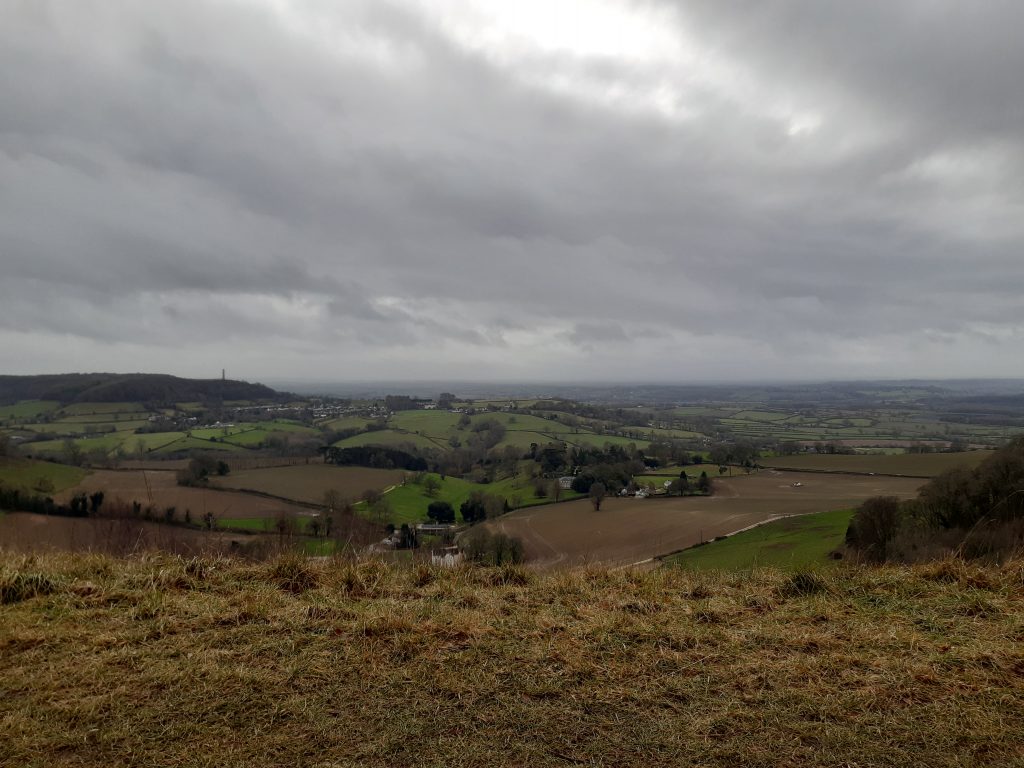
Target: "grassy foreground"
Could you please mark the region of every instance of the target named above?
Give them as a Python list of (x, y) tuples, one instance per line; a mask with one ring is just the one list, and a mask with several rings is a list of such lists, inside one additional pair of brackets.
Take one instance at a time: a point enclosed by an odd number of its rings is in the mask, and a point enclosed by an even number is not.
[(953, 561), (912, 568), (838, 568), (823, 574), (706, 575), (670, 568), (648, 573), (590, 570), (538, 575), (517, 568), (453, 571), (286, 559), (267, 564), (154, 556), (126, 561), (86, 555), (23, 559), (0, 555), (0, 764), (26, 766), (258, 766), (523, 765), (910, 766), (1021, 765), (1024, 753), (1024, 562), (984, 570)]

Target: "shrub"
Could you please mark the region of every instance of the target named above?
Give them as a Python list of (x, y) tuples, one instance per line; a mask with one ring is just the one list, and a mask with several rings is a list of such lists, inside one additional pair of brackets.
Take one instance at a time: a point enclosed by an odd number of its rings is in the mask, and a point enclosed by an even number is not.
[(889, 544), (899, 531), (901, 515), (899, 500), (895, 497), (875, 497), (865, 500), (855, 513), (848, 527), (846, 535), (846, 544), (857, 551), (867, 559), (878, 562), (885, 560)]

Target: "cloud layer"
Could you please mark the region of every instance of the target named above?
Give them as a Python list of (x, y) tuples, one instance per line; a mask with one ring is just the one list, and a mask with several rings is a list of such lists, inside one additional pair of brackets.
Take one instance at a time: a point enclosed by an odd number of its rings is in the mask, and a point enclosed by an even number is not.
[(775, 2), (387, 1), (180, 0), (176, 3), (0, 0), (0, 307), (0, 342), (10, 371), (151, 370), (207, 376), (225, 366), (240, 377), (672, 380), (1024, 375), (1024, 61), (1022, 4), (863, 0), (856, 3)]

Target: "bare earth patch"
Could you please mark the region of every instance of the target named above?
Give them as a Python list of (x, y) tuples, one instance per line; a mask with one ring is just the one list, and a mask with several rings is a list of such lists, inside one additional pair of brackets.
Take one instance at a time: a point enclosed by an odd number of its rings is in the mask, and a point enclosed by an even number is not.
[(160, 510), (173, 505), (179, 520), (188, 509), (194, 521), (198, 521), (208, 512), (219, 518), (273, 517), (282, 512), (298, 515), (309, 515), (313, 513), (310, 509), (283, 501), (247, 494), (209, 488), (184, 487), (177, 485), (176, 473), (172, 471), (155, 471), (135, 470), (129, 471), (97, 470), (83, 479), (80, 484), (60, 495), (59, 500), (65, 501), (78, 492), (92, 493), (96, 491), (103, 491), (107, 500), (120, 499), (128, 503), (136, 501), (145, 506), (151, 503)]

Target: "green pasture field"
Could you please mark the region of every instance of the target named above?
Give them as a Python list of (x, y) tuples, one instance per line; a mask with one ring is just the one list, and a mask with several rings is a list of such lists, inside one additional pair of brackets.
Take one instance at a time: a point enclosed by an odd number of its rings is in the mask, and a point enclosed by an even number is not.
[[(552, 502), (551, 498), (537, 498), (534, 494), (532, 482), (525, 476), (504, 479), (490, 483), (476, 483), (446, 475), (443, 481), (438, 474), (430, 474), (441, 484), (435, 497), (426, 496), (423, 485), (410, 482), (395, 487), (385, 495), (392, 512), (383, 522), (390, 522), (396, 525), (404, 523), (412, 524), (427, 521), (427, 508), (433, 501), (445, 501), (451, 504), (456, 513), (456, 520), (461, 521), (460, 506), (473, 493), (479, 491), (490, 495), (502, 497), (518, 507), (532, 506)], [(570, 491), (562, 491), (561, 500), (580, 499), (581, 494)], [(372, 519), (365, 502), (355, 506), (360, 513)]]
[(220, 438), (226, 437), (254, 429), (255, 428), (245, 425), (238, 425), (230, 427), (214, 427), (193, 429), (188, 432), (192, 437), (201, 439)]
[(395, 429), (421, 433), (426, 436), (441, 438), (445, 440), (452, 434), (456, 432), (456, 427), (461, 415), (438, 410), (430, 411), (415, 410), (417, 411), (401, 411), (394, 414), (388, 421), (388, 426)]
[(134, 402), (111, 403), (101, 402), (84, 402), (71, 404), (61, 409), (62, 413), (68, 415), (80, 415), (147, 412), (146, 408), (142, 403)]
[(116, 412), (91, 413), (87, 414), (68, 414), (60, 410), (55, 415), (59, 417), (58, 421), (62, 423), (86, 425), (92, 423), (98, 423), (147, 422), (148, 411)]
[(932, 477), (948, 469), (961, 467), (970, 468), (977, 466), (993, 452), (984, 450), (958, 453), (892, 454), (860, 454), (848, 455), (810, 454), (764, 459), (759, 462), (765, 466), (780, 468), (902, 475), (925, 477)]
[[(427, 509), (430, 503), (437, 501), (447, 501), (456, 510), (456, 519), (460, 521), (459, 507), (467, 499), (473, 491), (485, 487), (461, 479), (448, 476), (441, 480), (438, 474), (431, 475), (440, 482), (440, 487), (435, 497), (426, 496), (423, 484), (408, 483), (396, 487), (385, 495), (390, 509), (390, 514), (379, 522), (391, 522), (397, 526), (403, 523), (413, 524), (427, 521)], [(356, 509), (367, 518), (374, 519), (365, 502), (356, 505)]]
[(406, 443), (412, 444), (420, 448), (433, 449), (445, 448), (449, 447), (440, 438), (436, 441), (414, 433), (399, 432), (392, 430), (383, 430), (359, 434), (334, 443), (338, 447), (349, 447), (375, 445), (390, 447), (396, 447)]
[(650, 439), (656, 440), (677, 439), (682, 440), (699, 438), (703, 436), (701, 433), (679, 429), (673, 429), (654, 427), (641, 428), (637, 427), (626, 427), (627, 431), (634, 431)]
[[(221, 441), (214, 442), (197, 438), (191, 438), (183, 435), (179, 438), (150, 451), (158, 455), (192, 450), (211, 451), (219, 451), (229, 453), (239, 453), (246, 452), (245, 448)], [(126, 448), (133, 448), (134, 444), (130, 442)]]
[(313, 434), (319, 434), (321, 429), (309, 426), (300, 422), (284, 419), (276, 419), (278, 420), (265, 421), (246, 422), (240, 425), (246, 428), (253, 428), (262, 429), (268, 432), (291, 432)]
[(364, 417), (349, 416), (320, 422), (320, 426), (326, 429), (335, 430), (362, 429), (368, 424), (372, 423), (374, 420)]
[(140, 420), (115, 422), (107, 421), (84, 422), (76, 421), (57, 421), (46, 423), (25, 424), (18, 428), (42, 434), (55, 434), (75, 436), (85, 436), (90, 434), (88, 430), (92, 428), (105, 433), (110, 427), (116, 432), (128, 432), (147, 425), (148, 420)]
[(233, 433), (227, 437), (217, 437), (217, 443), (228, 443), (232, 445), (247, 448), (259, 446), (263, 443), (274, 433), (265, 429), (253, 428), (241, 430)]
[[(572, 445), (603, 447), (606, 443), (623, 446), (633, 443), (640, 447), (645, 447), (649, 444), (647, 440), (628, 438), (610, 435), (599, 435), (582, 426), (574, 427), (560, 421), (526, 414), (499, 412), (474, 414), (470, 419), (473, 424), (488, 421), (495, 421), (506, 427), (506, 434), (499, 446), (511, 445), (526, 451), (532, 443), (565, 442)], [(428, 438), (435, 447), (447, 448), (449, 440), (453, 437), (464, 443), (472, 436), (472, 428), (458, 429), (457, 424), (462, 415), (439, 411), (405, 411), (395, 414), (389, 421), (390, 430), (399, 435), (405, 435), (407, 439), (394, 438), (395, 442), (372, 441), (370, 436), (383, 434), (379, 432), (370, 433), (349, 438), (338, 444), (351, 445), (377, 444), (390, 445), (410, 440), (419, 446), (424, 444), (414, 438)]]
[(664, 559), (665, 564), (694, 569), (732, 571), (763, 567), (791, 570), (813, 566), (822, 566), (832, 563), (827, 554), (842, 544), (853, 510), (845, 509), (791, 517), (773, 521), (724, 539), (686, 550)]
[[(74, 439), (74, 443), (84, 452), (87, 452), (98, 449), (108, 453), (112, 452), (129, 438), (135, 435), (131, 432), (116, 432), (94, 437), (80, 438)], [(64, 439), (41, 441), (25, 444), (23, 450), (28, 453), (35, 454), (55, 454), (64, 451)]]
[(36, 418), (41, 415), (56, 410), (60, 404), (56, 401), (50, 401), (31, 400), (27, 401), (21, 401), (15, 404), (11, 405), (0, 406), (0, 422), (15, 419), (29, 419)]
[(151, 451), (162, 448), (186, 437), (185, 432), (158, 432), (154, 433), (147, 433), (133, 434), (126, 439), (123, 445), (126, 452), (131, 453), (136, 451), (141, 441), (147, 451)]
[(53, 484), (53, 492), (58, 492), (76, 485), (88, 474), (84, 469), (50, 462), (15, 458), (0, 458), (0, 484), (10, 487), (35, 492), (35, 488), (41, 479), (46, 478)]
[(733, 418), (735, 419), (760, 422), (777, 422), (786, 420), (794, 415), (790, 412), (768, 411), (747, 410), (734, 413)]
[[(264, 533), (275, 533), (275, 517), (230, 518), (226, 517), (215, 520), (216, 526), (222, 529), (233, 529)], [(305, 534), (308, 530), (309, 523), (312, 517), (295, 516), (294, 519), (300, 533)]]

